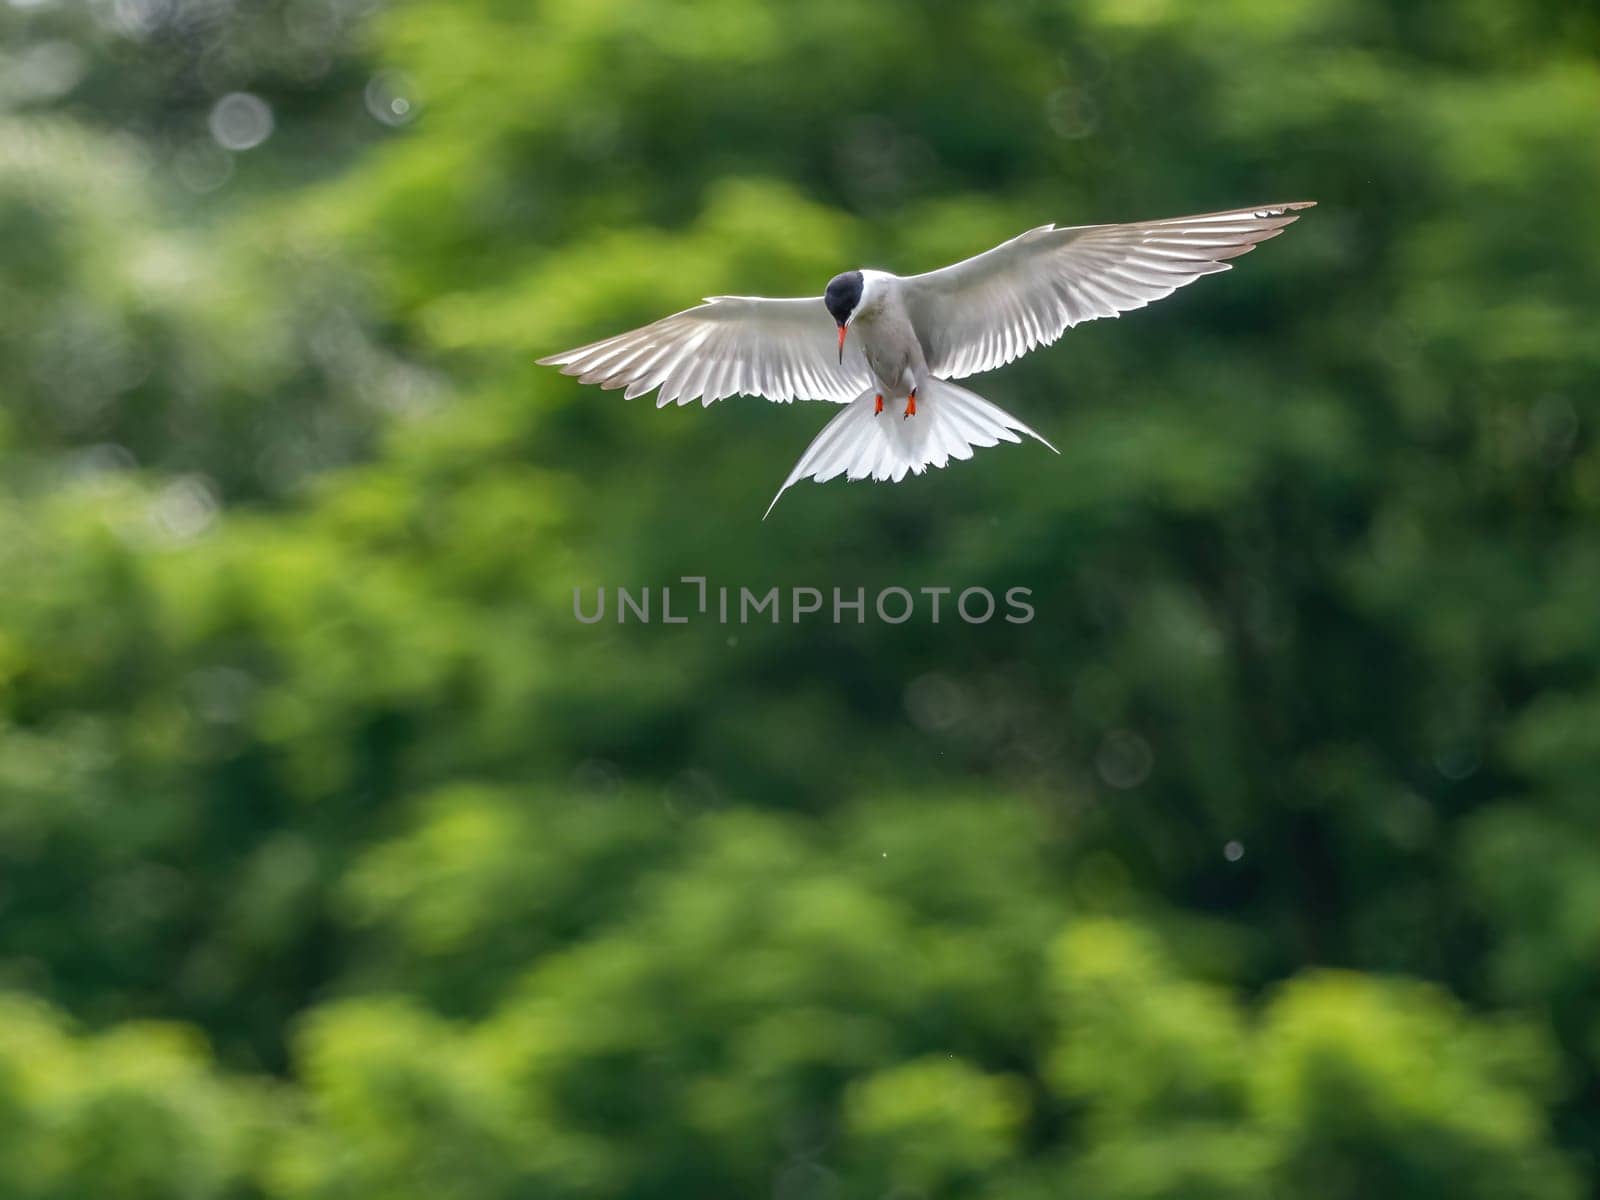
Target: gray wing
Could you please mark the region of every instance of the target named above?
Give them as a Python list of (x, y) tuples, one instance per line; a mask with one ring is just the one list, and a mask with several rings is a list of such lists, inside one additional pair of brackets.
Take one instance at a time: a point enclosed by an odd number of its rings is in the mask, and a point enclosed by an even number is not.
[(777, 298), (720, 296), (630, 332), (537, 360), (542, 364), (559, 366), (563, 373), (608, 389), (625, 388), (628, 399), (659, 388), (657, 407), (700, 399), (704, 405), (734, 394), (758, 395), (779, 403), (808, 398), (848, 404), (867, 386), (868, 368), (859, 346), (847, 344), (842, 365), (838, 360), (836, 324), (820, 298)]
[(1229, 269), (1229, 262), (1299, 219), (1288, 213), (1314, 206), (1314, 202), (1297, 202), (1149, 222), (1057, 228), (1051, 224), (1034, 229), (983, 253), (943, 269), (903, 279), (905, 303), (934, 376), (960, 378), (1002, 366), (1036, 347), (1054, 342), (1065, 330), (1081, 322), (1119, 314), (1163, 298), (1201, 276)]

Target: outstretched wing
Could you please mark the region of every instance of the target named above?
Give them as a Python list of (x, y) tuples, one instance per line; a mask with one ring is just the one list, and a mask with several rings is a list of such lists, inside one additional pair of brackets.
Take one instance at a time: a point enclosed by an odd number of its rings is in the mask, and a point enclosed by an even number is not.
[(1051, 343), (1077, 323), (1145, 306), (1206, 274), (1229, 269), (1228, 260), (1245, 253), (1299, 218), (1288, 213), (1314, 206), (1314, 202), (1297, 202), (1149, 222), (1060, 228), (1048, 225), (1033, 229), (986, 252), (943, 269), (905, 278), (903, 296), (932, 373), (943, 378), (960, 378), (999, 367), (1038, 346)]
[(560, 366), (561, 372), (608, 389), (625, 388), (628, 399), (659, 388), (657, 407), (700, 399), (704, 406), (733, 394), (758, 395), (779, 403), (808, 398), (848, 404), (866, 384), (868, 369), (859, 345), (847, 344), (841, 365), (835, 323), (821, 298), (781, 298), (721, 296), (643, 327), (583, 347), (538, 359), (541, 364)]

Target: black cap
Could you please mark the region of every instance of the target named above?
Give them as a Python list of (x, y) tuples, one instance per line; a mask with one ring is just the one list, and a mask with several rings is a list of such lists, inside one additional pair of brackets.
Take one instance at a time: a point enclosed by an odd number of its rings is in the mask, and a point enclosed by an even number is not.
[(824, 302), (838, 324), (845, 324), (861, 300), (864, 283), (862, 271), (854, 270), (837, 275), (827, 285)]

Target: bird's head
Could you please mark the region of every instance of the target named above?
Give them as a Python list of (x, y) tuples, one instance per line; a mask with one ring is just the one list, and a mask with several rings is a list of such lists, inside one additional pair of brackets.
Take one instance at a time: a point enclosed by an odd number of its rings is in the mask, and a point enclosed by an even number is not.
[(828, 283), (823, 301), (838, 325), (839, 353), (841, 363), (848, 325), (859, 308), (863, 296), (864, 278), (862, 271), (854, 270), (837, 275)]

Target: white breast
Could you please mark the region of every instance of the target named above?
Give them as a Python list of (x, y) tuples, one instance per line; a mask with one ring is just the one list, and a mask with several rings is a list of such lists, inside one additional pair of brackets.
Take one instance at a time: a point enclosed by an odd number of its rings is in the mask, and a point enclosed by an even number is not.
[(863, 296), (851, 324), (852, 334), (858, 338), (875, 382), (888, 397), (905, 397), (927, 373), (923, 352), (900, 294), (899, 278), (884, 272), (864, 270)]

